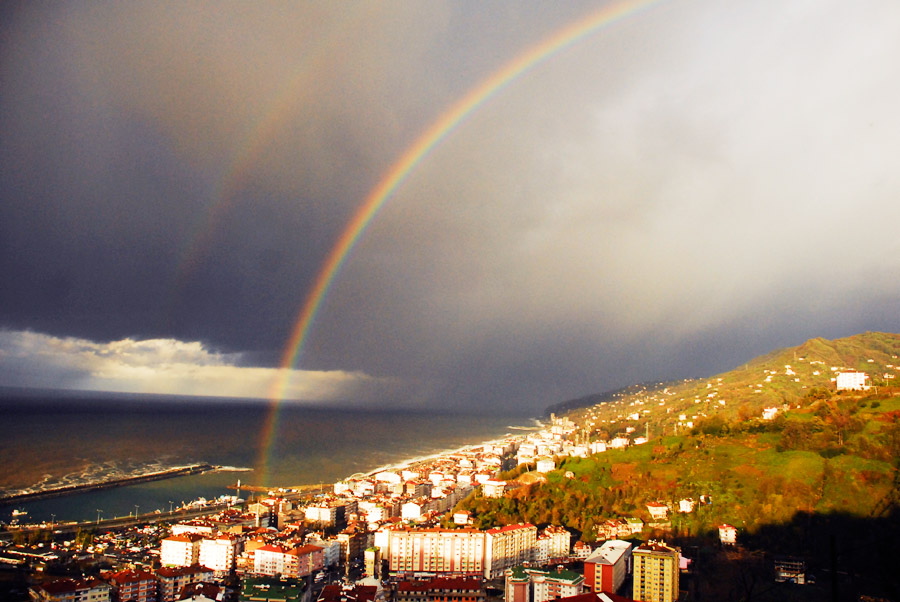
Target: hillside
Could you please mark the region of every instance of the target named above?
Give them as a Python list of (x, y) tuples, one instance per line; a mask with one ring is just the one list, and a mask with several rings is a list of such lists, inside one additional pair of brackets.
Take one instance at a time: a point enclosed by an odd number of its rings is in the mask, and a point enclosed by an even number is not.
[(701, 421), (715, 417), (725, 420), (745, 420), (761, 415), (764, 408), (802, 407), (816, 399), (831, 397), (835, 392), (835, 379), (838, 372), (861, 371), (868, 375), (872, 393), (889, 394), (900, 390), (900, 383), (894, 384), (900, 369), (900, 334), (870, 332), (832, 341), (821, 338), (812, 339), (796, 347), (778, 350), (752, 360), (728, 372), (705, 379), (691, 380), (652, 391), (623, 396), (615, 400), (570, 412), (569, 417), (594, 432), (610, 431), (618, 432), (628, 426), (650, 429), (651, 434), (678, 434), (689, 430)]
[[(748, 547), (769, 553), (799, 554), (827, 565), (829, 545), (853, 550), (862, 572), (871, 554), (893, 554), (893, 544), (900, 532), (900, 388), (889, 386), (900, 371), (900, 334), (867, 333), (838, 340), (813, 339), (795, 348), (778, 350), (715, 377), (622, 396), (567, 414), (577, 427), (570, 439), (581, 442), (606, 441), (621, 435), (634, 441), (649, 432), (649, 442), (583, 457), (557, 458), (558, 469), (547, 474), (545, 481), (519, 487), (498, 500), (473, 495), (461, 504), (481, 527), (520, 522), (561, 524), (581, 534), (586, 542), (601, 538), (603, 522), (636, 516), (649, 526), (638, 537), (699, 538), (715, 542), (718, 524), (729, 523), (738, 528), (741, 541)], [(861, 391), (836, 391), (835, 380), (839, 371), (866, 371), (871, 387)], [(647, 507), (648, 502), (664, 502), (672, 511), (666, 521), (653, 520)], [(697, 502), (692, 513), (677, 512), (681, 499)]]
[(674, 386), (677, 382), (655, 382), (637, 384), (614, 390), (585, 396), (557, 403), (546, 408), (543, 415), (547, 418), (553, 414), (563, 415), (576, 410), (614, 401), (628, 397), (656, 392), (668, 386)]

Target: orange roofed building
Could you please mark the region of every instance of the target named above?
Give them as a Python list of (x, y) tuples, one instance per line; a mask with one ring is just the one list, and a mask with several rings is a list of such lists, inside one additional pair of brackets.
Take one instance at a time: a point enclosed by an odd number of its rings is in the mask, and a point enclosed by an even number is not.
[(45, 582), (37, 586), (32, 587), (30, 591), (32, 600), (40, 602), (80, 602), (84, 601), (95, 602), (110, 602), (111, 586), (104, 581), (97, 579), (78, 580), (74, 579), (58, 579)]
[(214, 570), (198, 565), (187, 567), (161, 568), (156, 571), (156, 575), (159, 586), (159, 598), (161, 602), (173, 602), (184, 587), (195, 583), (214, 582)]
[(484, 602), (486, 594), (481, 578), (452, 577), (438, 577), (429, 580), (421, 581), (402, 581), (396, 584), (394, 602)]
[(149, 572), (140, 570), (124, 570), (124, 571), (105, 573), (101, 575), (114, 589), (118, 601), (125, 602), (157, 602), (158, 585), (156, 576)]

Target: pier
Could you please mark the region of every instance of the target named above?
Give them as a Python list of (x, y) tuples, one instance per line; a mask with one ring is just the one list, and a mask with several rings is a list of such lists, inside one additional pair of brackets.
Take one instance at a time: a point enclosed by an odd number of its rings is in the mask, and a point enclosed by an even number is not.
[(72, 494), (132, 485), (147, 482), (204, 473), (219, 470), (218, 466), (207, 464), (196, 464), (187, 466), (127, 477), (123, 477), (87, 483), (70, 485), (38, 491), (4, 496), (0, 496), (0, 505), (10, 505)]

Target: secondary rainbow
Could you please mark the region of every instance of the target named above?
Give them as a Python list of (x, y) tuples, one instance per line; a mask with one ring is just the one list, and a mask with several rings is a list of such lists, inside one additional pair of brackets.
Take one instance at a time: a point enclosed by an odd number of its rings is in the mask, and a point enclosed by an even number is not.
[(260, 460), (259, 464), (263, 483), (268, 476), (268, 461), (276, 438), (278, 411), (291, 377), (293, 368), (297, 363), (317, 314), (343, 264), (359, 239), (376, 214), (417, 165), (444, 139), (471, 114), (510, 83), (554, 54), (574, 44), (605, 26), (657, 3), (662, 0), (629, 0), (610, 4), (580, 20), (561, 29), (537, 45), (522, 53), (469, 91), (433, 122), (399, 158), (371, 191), (344, 230), (328, 255), (299, 313), (283, 353), (279, 371), (270, 391), (270, 411), (263, 430)]
[(174, 285), (177, 291), (183, 289), (194, 271), (206, 258), (213, 244), (215, 234), (223, 219), (233, 208), (238, 193), (255, 165), (259, 162), (269, 143), (289, 119), (304, 116), (299, 108), (305, 106), (305, 96), (312, 94), (317, 77), (324, 77), (325, 72), (344, 59), (344, 47), (347, 39), (354, 37), (377, 8), (376, 3), (362, 4), (355, 11), (339, 11), (340, 21), (323, 32), (308, 44), (308, 50), (275, 92), (257, 118), (249, 124), (231, 156), (228, 166), (216, 183), (206, 215), (195, 226), (193, 232), (180, 252)]

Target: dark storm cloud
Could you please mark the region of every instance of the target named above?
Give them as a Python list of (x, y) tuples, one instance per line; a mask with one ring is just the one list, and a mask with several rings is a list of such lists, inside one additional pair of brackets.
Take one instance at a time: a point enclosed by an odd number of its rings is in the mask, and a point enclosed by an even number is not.
[[(656, 2), (568, 47), (513, 81), (471, 115), (417, 165), (372, 222), (336, 279), (311, 331), (291, 397), (380, 400), (391, 403), (529, 408), (638, 381), (707, 375), (769, 350), (816, 336), (840, 336), (863, 330), (898, 330), (900, 254), (894, 236), (900, 179), (893, 164), (900, 148), (899, 88), (892, 64), (900, 49), (897, 8), (891, 3), (695, 2)], [(138, 2), (125, 4), (18, 4), (4, 9), (0, 59), (0, 272), (1, 382), (142, 390), (145, 371), (173, 349), (185, 355), (158, 375), (169, 391), (219, 380), (244, 395), (268, 395), (267, 384), (322, 262), (362, 201), (415, 138), (468, 90), (547, 36), (593, 12), (599, 4), (494, 3), (474, 9), (457, 3), (266, 4)]]

